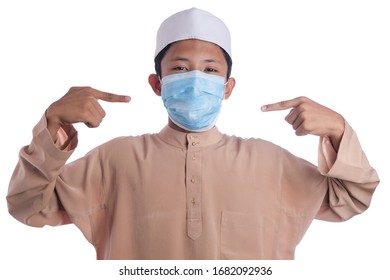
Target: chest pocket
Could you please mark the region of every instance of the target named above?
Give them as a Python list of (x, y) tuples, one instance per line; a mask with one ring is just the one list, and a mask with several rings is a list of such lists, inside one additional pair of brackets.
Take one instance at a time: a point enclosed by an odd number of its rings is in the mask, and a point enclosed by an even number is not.
[(264, 241), (263, 218), (259, 215), (227, 211), (222, 211), (221, 228), (221, 259), (233, 259), (237, 260), (246, 259), (262, 259), (264, 248)]

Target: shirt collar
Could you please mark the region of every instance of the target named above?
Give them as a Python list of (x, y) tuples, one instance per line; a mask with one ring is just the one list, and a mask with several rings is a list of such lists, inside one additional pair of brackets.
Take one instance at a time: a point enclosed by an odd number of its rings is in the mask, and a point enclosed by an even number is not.
[(186, 147), (198, 148), (205, 147), (217, 143), (224, 135), (215, 127), (211, 128), (211, 129), (204, 132), (182, 132), (174, 129), (167, 124), (157, 135), (165, 142), (171, 145), (181, 148), (188, 148)]

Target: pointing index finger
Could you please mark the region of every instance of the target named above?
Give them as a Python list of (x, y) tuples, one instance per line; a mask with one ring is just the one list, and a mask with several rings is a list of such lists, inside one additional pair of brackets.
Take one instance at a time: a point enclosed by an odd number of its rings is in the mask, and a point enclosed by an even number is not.
[(265, 112), (272, 111), (277, 111), (289, 109), (295, 107), (296, 107), (302, 103), (302, 101), (300, 97), (292, 99), (283, 101), (282, 101), (275, 103), (264, 105), (261, 107), (261, 111)]
[(109, 102), (130, 102), (131, 98), (130, 96), (123, 95), (119, 95), (102, 91), (98, 90), (94, 90), (93, 93), (93, 94), (95, 97), (97, 99)]

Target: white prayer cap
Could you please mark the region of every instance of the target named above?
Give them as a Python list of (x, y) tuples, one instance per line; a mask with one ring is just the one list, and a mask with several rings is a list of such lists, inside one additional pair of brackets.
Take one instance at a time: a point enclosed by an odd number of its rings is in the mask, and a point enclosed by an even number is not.
[(195, 8), (191, 8), (174, 14), (166, 19), (159, 27), (157, 34), (155, 57), (169, 44), (177, 41), (189, 39), (198, 39), (214, 43), (224, 49), (232, 59), (231, 50), (231, 39), (229, 30), (223, 21), (212, 14), (206, 11)]

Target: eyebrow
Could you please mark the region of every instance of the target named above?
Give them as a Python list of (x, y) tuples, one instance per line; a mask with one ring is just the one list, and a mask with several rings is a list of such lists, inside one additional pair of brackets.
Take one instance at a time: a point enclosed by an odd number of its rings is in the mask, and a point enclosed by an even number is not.
[(189, 59), (182, 57), (180, 57), (176, 56), (178, 57), (174, 57), (170, 60), (173, 61), (189, 61)]
[[(176, 56), (171, 59), (171, 61), (183, 61), (187, 62), (191, 61), (189, 59), (184, 57)], [(210, 58), (208, 59), (204, 59), (203, 62), (214, 63), (222, 64), (221, 63), (219, 60)]]

